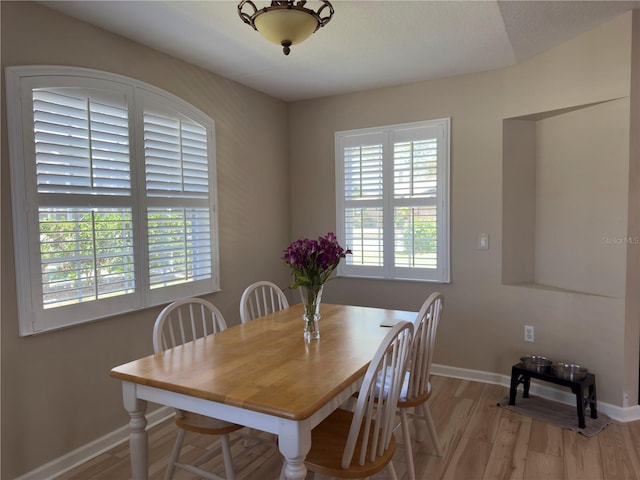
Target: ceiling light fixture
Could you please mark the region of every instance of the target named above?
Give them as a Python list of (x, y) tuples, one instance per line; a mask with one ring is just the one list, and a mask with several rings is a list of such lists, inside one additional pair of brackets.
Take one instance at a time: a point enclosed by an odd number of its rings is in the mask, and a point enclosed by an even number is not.
[[(285, 55), (290, 54), (290, 47), (305, 40), (321, 27), (325, 26), (331, 19), (334, 13), (333, 5), (327, 0), (320, 0), (322, 4), (316, 11), (305, 7), (306, 0), (296, 0), (271, 1), (271, 6), (260, 9), (250, 0), (242, 0), (238, 5), (238, 13), (241, 19), (268, 40), (282, 46)], [(245, 6), (253, 11), (242, 12)]]

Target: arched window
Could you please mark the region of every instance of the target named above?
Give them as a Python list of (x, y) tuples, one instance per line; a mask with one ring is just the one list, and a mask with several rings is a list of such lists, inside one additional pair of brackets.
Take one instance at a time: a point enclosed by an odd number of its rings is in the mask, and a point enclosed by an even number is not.
[(28, 335), (111, 316), (191, 296), (219, 290), (219, 268), (216, 205), (215, 131), (213, 120), (194, 107), (171, 94), (137, 80), (105, 72), (73, 67), (30, 66), (6, 68), (13, 221), (20, 334)]

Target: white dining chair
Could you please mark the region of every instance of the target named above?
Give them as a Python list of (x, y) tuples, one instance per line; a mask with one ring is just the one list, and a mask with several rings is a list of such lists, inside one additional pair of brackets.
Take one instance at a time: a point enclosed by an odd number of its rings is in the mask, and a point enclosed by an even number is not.
[(248, 286), (244, 291), (241, 297), (240, 304), (240, 315), (241, 323), (245, 323), (254, 319), (283, 309), (289, 307), (288, 301), (283, 291), (275, 284), (269, 281), (258, 281)]
[[(443, 453), (439, 443), (435, 426), (427, 401), (431, 395), (432, 389), (430, 378), (436, 335), (442, 312), (444, 301), (443, 294), (434, 291), (423, 304), (414, 322), (414, 336), (407, 374), (403, 384), (398, 403), (409, 480), (415, 480), (415, 470), (412, 451), (409, 424), (410, 419), (419, 420), (425, 424), (430, 434), (437, 456), (442, 457)], [(417, 441), (421, 442), (424, 438), (419, 423), (414, 421), (414, 426)], [(410, 413), (412, 408), (415, 413)]]
[[(243, 324), (248, 322), (254, 319), (289, 307), (288, 301), (283, 291), (275, 283), (268, 281), (258, 281), (248, 286), (244, 291), (241, 297), (240, 304), (240, 319)], [(265, 440), (257, 435), (253, 429), (248, 429), (244, 442), (244, 446), (249, 447)]]
[[(413, 337), (413, 324), (409, 322), (398, 322), (387, 334), (379, 346), (364, 376), (358, 394), (354, 411), (338, 408), (312, 430), (311, 448), (305, 459), (305, 465), (309, 471), (333, 477), (344, 478), (366, 478), (385, 469), (392, 480), (398, 480), (392, 461), (396, 446), (395, 437), (393, 433), (398, 399), (405, 375)], [(385, 387), (386, 396), (380, 397), (377, 382), (378, 378), (386, 378)], [(280, 478), (285, 478), (284, 466)]]
[[(165, 474), (165, 480), (170, 480), (173, 476), (176, 467), (190, 472), (210, 480), (234, 480), (235, 476), (228, 435), (232, 432), (243, 428), (242, 426), (182, 410), (175, 409), (175, 423), (178, 428), (178, 432)], [(188, 298), (173, 302), (162, 310), (156, 320), (153, 332), (153, 345), (155, 354), (165, 350), (185, 343), (226, 329), (226, 323), (220, 311), (212, 304), (204, 299), (196, 298)], [(187, 431), (200, 434), (220, 436), (226, 479), (212, 472), (203, 470), (200, 466), (211, 457), (203, 458), (195, 465), (178, 462), (185, 435)], [(216, 453), (214, 449), (212, 456)]]

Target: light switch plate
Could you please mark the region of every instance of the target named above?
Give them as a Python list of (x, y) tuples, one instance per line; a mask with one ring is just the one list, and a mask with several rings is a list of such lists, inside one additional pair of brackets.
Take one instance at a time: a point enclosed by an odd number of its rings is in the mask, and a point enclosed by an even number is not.
[(485, 233), (481, 233), (478, 238), (478, 249), (489, 249), (489, 235)]

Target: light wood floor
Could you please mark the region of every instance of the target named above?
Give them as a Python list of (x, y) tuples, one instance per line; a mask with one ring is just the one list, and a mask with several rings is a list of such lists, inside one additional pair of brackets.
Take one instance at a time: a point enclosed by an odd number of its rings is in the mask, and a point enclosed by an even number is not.
[[(444, 457), (436, 457), (428, 435), (423, 443), (414, 443), (413, 447), (418, 480), (458, 479), (462, 480), (489, 479), (540, 480), (591, 480), (640, 479), (640, 421), (625, 424), (613, 423), (596, 436), (590, 438), (518, 415), (496, 405), (507, 393), (506, 387), (435, 376), (433, 382), (434, 393), (429, 402), (444, 451)], [(232, 436), (232, 446), (237, 480), (269, 480), (278, 478), (282, 462), (274, 443), (267, 442), (246, 448), (241, 436)], [(124, 480), (130, 478), (129, 452), (128, 445), (124, 444), (61, 476), (55, 480)], [(175, 427), (170, 420), (150, 430), (149, 443), (150, 476), (151, 480), (161, 480), (175, 436)], [(190, 461), (212, 451), (217, 454), (206, 466), (220, 475), (224, 472), (219, 451), (219, 442), (206, 437), (187, 435), (182, 459)], [(401, 443), (393, 461), (400, 480), (407, 480), (403, 447)], [(174, 480), (192, 480), (198, 477), (177, 469)], [(382, 472), (374, 478), (380, 480), (389, 478)], [(326, 480), (325, 476), (317, 475), (316, 480)]]

